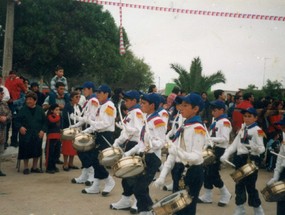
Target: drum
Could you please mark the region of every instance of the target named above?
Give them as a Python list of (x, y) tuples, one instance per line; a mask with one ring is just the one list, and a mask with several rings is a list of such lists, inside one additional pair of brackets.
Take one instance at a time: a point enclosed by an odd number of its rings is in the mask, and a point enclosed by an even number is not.
[(101, 165), (111, 167), (109, 166), (113, 166), (120, 158), (121, 160), (122, 154), (122, 150), (120, 148), (116, 147), (109, 147), (100, 152), (99, 157), (99, 161)]
[(192, 202), (192, 200), (187, 191), (188, 190), (182, 190), (177, 192), (176, 192), (165, 197), (153, 205), (152, 208), (155, 214), (158, 215), (170, 215), (184, 208)]
[(255, 172), (258, 168), (256, 167), (254, 163), (250, 162), (249, 162), (232, 173), (230, 174), (234, 181), (237, 183), (244, 178)]
[(64, 140), (74, 140), (75, 136), (79, 133), (79, 128), (66, 128), (62, 130), (61, 135), (61, 139)]
[(207, 165), (212, 164), (215, 162), (216, 157), (212, 149), (207, 149), (202, 152), (204, 161), (203, 164), (203, 165)]
[(145, 166), (141, 157), (137, 156), (128, 156), (122, 158), (113, 166), (114, 174), (117, 177), (122, 178), (126, 178), (136, 176), (144, 172)]
[(88, 151), (95, 147), (95, 139), (94, 135), (89, 134), (85, 133), (80, 133), (76, 135), (73, 142), (73, 147), (78, 151), (83, 152)]
[(265, 187), (261, 192), (263, 195), (264, 199), (268, 202), (274, 202), (281, 201), (285, 201), (285, 182), (283, 181), (278, 181), (270, 185)]

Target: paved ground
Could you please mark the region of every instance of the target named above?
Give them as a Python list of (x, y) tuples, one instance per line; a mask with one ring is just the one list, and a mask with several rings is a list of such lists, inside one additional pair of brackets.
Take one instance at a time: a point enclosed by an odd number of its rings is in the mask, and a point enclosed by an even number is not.
[[(97, 215), (101, 214), (110, 215), (131, 214), (127, 211), (115, 211), (109, 209), (110, 203), (119, 200), (121, 193), (120, 179), (116, 179), (116, 187), (108, 197), (103, 197), (100, 195), (81, 194), (81, 190), (86, 186), (73, 184), (69, 181), (74, 177), (78, 177), (81, 171), (76, 169), (65, 173), (62, 169), (58, 174), (46, 174), (48, 173), (24, 175), (22, 172), (17, 172), (16, 167), (16, 157), (10, 157), (2, 163), (2, 170), (8, 175), (5, 177), (0, 177), (0, 215), (7, 215), (13, 214), (22, 215), (74, 215), (78, 214), (85, 215)], [(228, 215), (232, 214), (235, 206), (233, 197), (229, 205), (223, 208), (216, 206), (219, 199), (219, 191), (215, 188), (213, 203), (205, 205), (199, 204), (198, 207), (197, 215)], [(223, 178), (231, 193), (234, 193), (234, 183), (229, 174), (234, 171), (229, 167), (222, 170)], [(265, 185), (265, 184), (271, 177), (272, 173), (269, 173), (264, 170), (260, 170), (257, 186), (260, 191)], [(266, 202), (260, 193), (264, 210), (266, 215), (272, 215), (276, 214), (275, 203), (270, 203)], [(154, 200), (158, 200), (171, 193), (151, 187), (151, 195)], [(246, 206), (247, 214), (249, 215), (253, 214), (253, 209)], [(74, 164), (81, 166), (77, 157)]]

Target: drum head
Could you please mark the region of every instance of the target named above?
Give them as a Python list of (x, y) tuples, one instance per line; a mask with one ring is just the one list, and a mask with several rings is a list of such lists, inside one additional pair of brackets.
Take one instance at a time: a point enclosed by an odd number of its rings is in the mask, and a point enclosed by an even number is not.
[(81, 133), (76, 135), (73, 143), (73, 146), (76, 150), (81, 151), (88, 151), (95, 147), (94, 138), (89, 134), (85, 134)]
[(107, 157), (105, 155), (104, 157), (100, 156), (100, 164), (104, 166), (112, 166), (123, 156), (119, 154), (114, 154)]
[(136, 176), (140, 174), (144, 171), (144, 166), (142, 165), (129, 164), (129, 165), (123, 167), (125, 168), (120, 168), (115, 172), (115, 176), (118, 177), (124, 178)]

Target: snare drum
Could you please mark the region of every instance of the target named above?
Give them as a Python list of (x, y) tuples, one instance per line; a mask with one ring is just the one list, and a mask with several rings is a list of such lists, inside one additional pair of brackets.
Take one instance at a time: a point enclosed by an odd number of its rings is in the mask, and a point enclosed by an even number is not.
[(100, 152), (99, 157), (99, 161), (101, 165), (106, 166), (113, 166), (122, 156), (122, 150), (120, 148), (116, 147), (109, 147)]
[(203, 158), (204, 160), (203, 165), (207, 165), (212, 164), (215, 162), (216, 157), (212, 149), (207, 149), (202, 152)]
[(257, 171), (258, 168), (256, 167), (254, 163), (250, 162), (249, 162), (232, 173), (230, 174), (234, 181), (237, 183), (244, 178), (250, 175), (256, 171)]
[(281, 201), (285, 201), (285, 182), (283, 181), (278, 181), (270, 185), (265, 187), (261, 192), (263, 195), (264, 199), (268, 202), (274, 202)]
[(75, 136), (79, 133), (79, 128), (66, 128), (62, 130), (61, 135), (61, 139), (64, 140), (74, 140)]
[(117, 177), (122, 178), (126, 178), (136, 176), (144, 172), (145, 166), (141, 157), (137, 156), (128, 156), (122, 158), (113, 166), (114, 174)]
[(189, 195), (187, 191), (188, 190), (183, 190), (176, 192), (165, 197), (153, 205), (152, 208), (155, 214), (158, 215), (170, 215), (176, 212), (181, 210), (191, 203), (192, 202), (192, 198)]
[(76, 135), (73, 142), (73, 147), (78, 151), (83, 152), (88, 151), (94, 148), (95, 146), (95, 139), (93, 135), (85, 133), (80, 133)]

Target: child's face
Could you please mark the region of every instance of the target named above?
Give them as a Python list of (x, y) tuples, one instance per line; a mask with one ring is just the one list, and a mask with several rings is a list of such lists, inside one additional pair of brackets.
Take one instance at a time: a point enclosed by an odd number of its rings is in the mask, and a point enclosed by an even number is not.
[(53, 111), (54, 114), (59, 115), (60, 115), (60, 108), (58, 107), (56, 107)]
[(61, 78), (64, 74), (64, 70), (62, 69), (57, 71), (56, 70), (56, 75)]
[(224, 113), (224, 109), (220, 109), (214, 108), (214, 110), (213, 108), (211, 112), (213, 117), (216, 118), (217, 118)]
[(183, 101), (180, 107), (181, 113), (182, 116), (187, 119), (196, 116), (199, 110), (199, 107), (196, 106), (194, 107), (190, 104), (184, 101)]
[(257, 120), (257, 116), (255, 116), (252, 114), (248, 113), (244, 113), (243, 116), (244, 123), (247, 125), (251, 125), (252, 124)]

